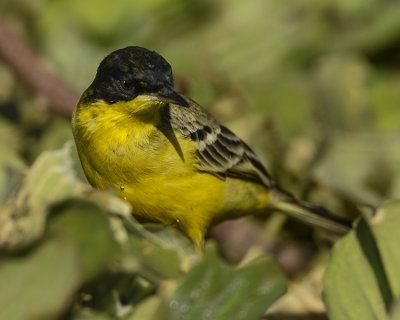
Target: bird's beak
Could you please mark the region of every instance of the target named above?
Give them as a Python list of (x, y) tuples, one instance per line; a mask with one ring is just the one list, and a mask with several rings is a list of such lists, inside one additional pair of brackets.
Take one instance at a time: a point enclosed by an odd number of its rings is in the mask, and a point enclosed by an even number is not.
[(170, 103), (179, 105), (185, 107), (190, 107), (189, 103), (188, 103), (184, 97), (183, 97), (178, 93), (171, 87), (163, 87), (163, 89), (162, 89), (156, 93), (152, 94), (148, 94), (151, 96), (155, 99), (166, 103)]

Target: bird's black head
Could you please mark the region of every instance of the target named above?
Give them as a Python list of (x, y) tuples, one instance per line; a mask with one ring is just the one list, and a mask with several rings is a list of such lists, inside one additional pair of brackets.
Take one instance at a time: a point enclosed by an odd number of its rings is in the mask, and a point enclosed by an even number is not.
[(88, 90), (86, 98), (92, 101), (101, 99), (105, 100), (109, 105), (119, 101), (129, 101), (140, 95), (145, 94), (152, 95), (166, 101), (186, 106), (188, 105), (185, 99), (173, 90), (173, 78), (170, 64), (161, 56), (157, 53), (138, 46), (132, 46), (117, 50), (106, 56), (100, 64), (95, 78)]

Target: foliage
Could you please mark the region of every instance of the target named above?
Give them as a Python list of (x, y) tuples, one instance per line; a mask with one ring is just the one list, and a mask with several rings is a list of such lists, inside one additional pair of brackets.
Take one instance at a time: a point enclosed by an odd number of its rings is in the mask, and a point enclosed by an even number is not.
[(354, 231), (336, 245), (333, 251), (332, 260), (325, 275), (325, 292), (327, 305), (331, 319), (397, 319), (398, 315), (393, 311), (393, 307), (400, 295), (400, 261), (397, 252), (398, 235), (395, 229), (399, 224), (399, 200), (384, 204), (378, 211), (371, 227), (366, 220), (361, 220)]
[[(137, 316), (133, 306), (147, 297), (155, 290), (160, 290), (156, 307), (152, 304), (150, 309), (141, 303), (140, 312), (155, 312), (147, 319), (191, 319), (195, 316), (202, 314), (200, 318), (243, 319), (260, 317), (268, 306), (286, 291), (286, 278), (274, 260), (269, 257), (259, 259), (239, 268), (228, 267), (221, 261), (213, 247), (208, 249), (203, 260), (191, 268), (193, 256), (180, 254), (180, 249), (163, 242), (146, 231), (131, 217), (128, 205), (118, 198), (101, 191), (84, 190), (84, 186), (76, 177), (71, 166), (70, 143), (60, 150), (44, 152), (27, 173), (22, 187), (6, 207), (11, 209), (2, 212), (1, 234), (6, 234), (0, 243), (3, 253), (0, 269), (0, 280), (2, 284), (0, 292), (0, 319), (29, 319), (52, 318), (63, 314), (72, 306), (70, 319), (78, 319), (84, 315), (86, 309), (94, 311), (98, 308), (107, 316), (133, 317)], [(119, 300), (113, 293), (123, 295), (124, 306)], [(43, 184), (35, 185), (29, 182), (43, 180)], [(96, 305), (92, 308), (83, 308), (87, 303)], [(55, 192), (49, 192), (48, 185), (53, 185)], [(107, 278), (112, 278), (106, 289)], [(113, 286), (121, 283), (123, 288)], [(39, 226), (34, 229), (25, 226)], [(123, 279), (116, 282), (116, 276)]]
[(214, 229), (209, 236), (218, 241), (218, 248), (211, 240), (203, 258), (197, 259), (187, 239), (174, 229), (153, 225), (140, 225), (130, 216), (130, 207), (109, 191), (92, 190), (86, 182), (74, 149), (69, 120), (48, 112), (43, 98), (25, 86), (5, 63), (0, 65), (0, 319), (244, 319), (260, 319), (263, 315), (269, 319), (322, 319), (398, 319), (400, 313), (399, 262), (398, 243), (400, 184), (400, 107), (400, 75), (398, 53), (400, 38), (400, 4), (395, 1), (364, 0), (228, 1), (129, 1), (125, 0), (49, 1), (8, 0), (0, 2), (0, 17), (29, 42), (48, 68), (80, 92), (88, 86), (101, 59), (112, 50), (129, 45), (141, 45), (160, 52), (172, 65), (177, 87), (203, 105), (252, 146), (279, 184), (303, 199), (322, 204), (343, 217), (361, 217), (350, 234), (339, 240), (291, 221), (277, 214), (225, 223)]

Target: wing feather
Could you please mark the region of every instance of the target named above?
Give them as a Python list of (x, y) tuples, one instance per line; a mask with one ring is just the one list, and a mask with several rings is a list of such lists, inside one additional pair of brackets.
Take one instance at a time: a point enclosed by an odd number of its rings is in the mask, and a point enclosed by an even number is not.
[(188, 99), (191, 108), (182, 108), (182, 106), (172, 105), (164, 112), (168, 113), (164, 115), (170, 123), (173, 129), (179, 132), (187, 138), (198, 143), (197, 154), (199, 170), (213, 174), (223, 179), (228, 176), (257, 182), (271, 188), (276, 185), (260, 161), (251, 149), (238, 137), (234, 133), (224, 126), (218, 123), (208, 112), (192, 100)]

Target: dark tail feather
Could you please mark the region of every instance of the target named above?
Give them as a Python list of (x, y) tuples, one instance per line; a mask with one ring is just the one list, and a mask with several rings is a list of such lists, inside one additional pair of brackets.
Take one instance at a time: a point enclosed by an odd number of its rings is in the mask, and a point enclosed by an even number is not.
[(312, 226), (316, 226), (337, 234), (342, 235), (346, 234), (352, 228), (352, 222), (335, 215), (321, 206), (306, 202), (301, 200), (297, 200), (294, 196), (284, 191), (277, 190), (273, 197), (272, 206), (279, 211), (280, 211), (295, 219)]

